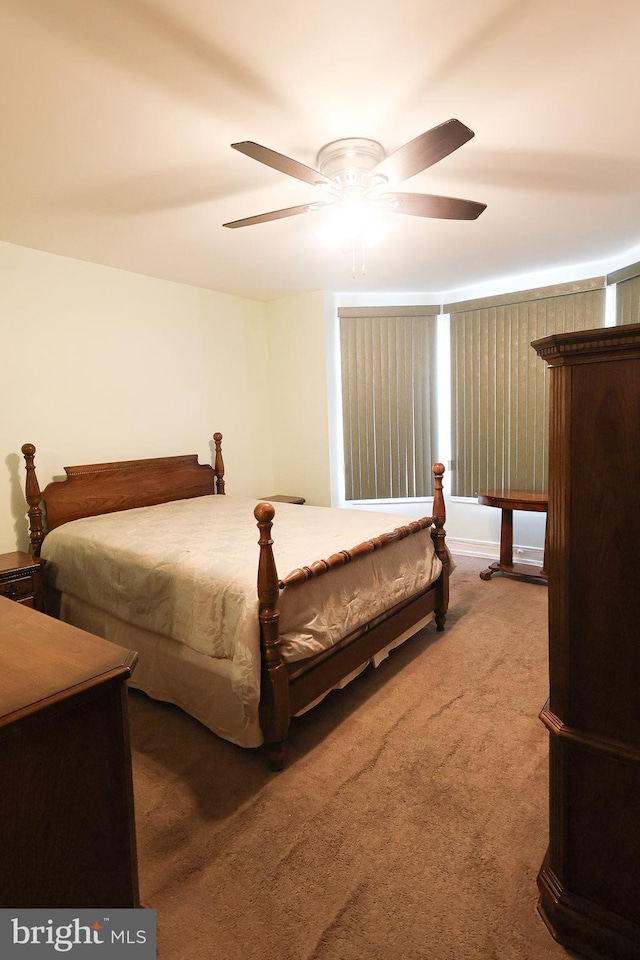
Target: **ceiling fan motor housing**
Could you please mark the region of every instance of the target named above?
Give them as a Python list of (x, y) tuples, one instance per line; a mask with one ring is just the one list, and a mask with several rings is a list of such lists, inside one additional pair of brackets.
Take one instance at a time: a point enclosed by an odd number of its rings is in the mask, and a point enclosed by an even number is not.
[(386, 178), (380, 177), (380, 183), (372, 183), (369, 174), (385, 157), (385, 152), (381, 144), (375, 140), (359, 138), (347, 138), (331, 142), (322, 147), (318, 154), (317, 163), (318, 170), (325, 176), (331, 179), (336, 186), (341, 189), (357, 188), (364, 189), (386, 183)]

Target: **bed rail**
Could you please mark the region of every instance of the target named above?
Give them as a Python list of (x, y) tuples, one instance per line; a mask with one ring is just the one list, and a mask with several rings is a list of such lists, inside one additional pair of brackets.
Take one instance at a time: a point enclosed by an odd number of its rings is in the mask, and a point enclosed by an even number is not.
[(316, 561), (309, 566), (293, 570), (284, 578), (278, 582), (281, 591), (288, 586), (299, 584), (320, 576), (353, 561), (358, 558), (381, 549), (387, 545), (401, 540), (426, 528), (433, 527), (432, 536), (437, 554), (441, 560), (448, 559), (444, 545), (445, 536), (444, 525), (446, 519), (442, 487), (442, 483), (445, 467), (437, 462), (432, 468), (434, 479), (434, 516), (425, 517), (359, 544), (352, 548), (339, 551), (327, 558)]
[(326, 559), (316, 561), (309, 566), (295, 569), (278, 583), (281, 590), (288, 586), (300, 584), (329, 572), (334, 569), (341, 567), (361, 557), (379, 550), (391, 543), (399, 541), (432, 525), (432, 518), (422, 518), (408, 525), (398, 527), (392, 531), (361, 543), (350, 549), (346, 549), (332, 555)]

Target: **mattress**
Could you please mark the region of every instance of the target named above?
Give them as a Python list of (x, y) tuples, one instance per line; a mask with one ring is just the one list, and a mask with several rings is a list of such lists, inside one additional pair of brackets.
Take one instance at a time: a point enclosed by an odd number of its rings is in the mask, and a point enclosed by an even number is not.
[[(104, 636), (107, 623), (129, 625), (143, 638), (160, 638), (170, 660), (211, 662), (214, 673), (223, 675), (246, 728), (255, 730), (260, 692), (260, 640), (257, 597), (258, 533), (253, 511), (258, 501), (230, 496), (208, 496), (76, 520), (55, 529), (45, 539), (42, 552), (50, 582), (66, 597), (67, 619)], [(290, 663), (322, 651), (391, 606), (421, 591), (438, 577), (441, 568), (428, 528), (304, 584), (285, 587), (279, 600), (281, 651)], [(411, 518), (360, 511), (278, 504), (273, 528), (274, 554), (279, 576), (408, 523)], [(136, 674), (145, 671), (141, 649)], [(142, 646), (158, 646), (156, 640)]]

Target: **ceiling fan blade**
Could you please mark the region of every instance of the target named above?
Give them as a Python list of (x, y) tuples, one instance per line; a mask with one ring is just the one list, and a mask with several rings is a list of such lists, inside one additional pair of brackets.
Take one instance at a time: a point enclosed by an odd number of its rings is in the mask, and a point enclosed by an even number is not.
[(486, 208), (486, 204), (464, 199), (434, 195), (407, 193), (386, 193), (377, 198), (385, 208), (392, 212), (415, 216), (442, 219), (475, 220)]
[(371, 177), (381, 174), (392, 182), (399, 182), (410, 178), (452, 153), (474, 136), (474, 132), (457, 119), (450, 119), (420, 135), (397, 150), (379, 163), (371, 172)]
[(285, 174), (313, 185), (320, 184), (331, 184), (330, 180), (321, 173), (297, 161), (252, 141), (247, 141), (230, 144), (233, 148), (251, 158), (269, 166)]
[(329, 203), (319, 202), (315, 202), (282, 209), (230, 222), (224, 223), (223, 227), (234, 228), (243, 227), (293, 216), (332, 205)]

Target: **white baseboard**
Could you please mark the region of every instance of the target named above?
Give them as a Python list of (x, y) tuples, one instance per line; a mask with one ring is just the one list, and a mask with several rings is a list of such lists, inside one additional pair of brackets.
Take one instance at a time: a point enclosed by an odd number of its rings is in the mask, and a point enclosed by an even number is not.
[[(447, 536), (446, 541), (452, 554), (477, 557), (495, 561), (499, 560), (500, 547), (499, 543), (471, 540)], [(544, 559), (544, 549), (514, 544), (513, 551), (513, 561), (541, 567)]]

